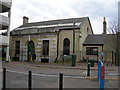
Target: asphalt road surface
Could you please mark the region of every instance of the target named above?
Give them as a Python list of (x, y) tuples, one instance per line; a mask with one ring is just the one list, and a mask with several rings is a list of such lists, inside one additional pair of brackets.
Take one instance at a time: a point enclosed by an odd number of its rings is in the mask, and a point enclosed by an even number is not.
[[(35, 88), (58, 88), (59, 86), (59, 73), (63, 73), (64, 76), (63, 81), (63, 87), (66, 88), (97, 88), (101, 87), (99, 85), (99, 81), (94, 79), (91, 80), (87, 79), (83, 79), (84, 76), (86, 76), (86, 71), (84, 70), (76, 70), (60, 69), (48, 68), (40, 67), (36, 67), (21, 65), (14, 64), (10, 63), (11, 64), (7, 63), (3, 63), (3, 67), (7, 68), (7, 88), (27, 88), (28, 86), (28, 71), (32, 71), (33, 75), (32, 76), (32, 87)], [(118, 88), (118, 81), (116, 80), (105, 80), (105, 88)], [(91, 71), (91, 75), (95, 75), (93, 76), (97, 77), (97, 71)], [(109, 73), (108, 73), (108, 75), (113, 75)]]

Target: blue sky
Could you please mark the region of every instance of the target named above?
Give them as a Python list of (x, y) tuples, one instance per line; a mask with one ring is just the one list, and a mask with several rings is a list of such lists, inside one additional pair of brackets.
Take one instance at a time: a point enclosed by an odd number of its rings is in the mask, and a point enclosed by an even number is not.
[(106, 17), (107, 22), (107, 26), (109, 26), (111, 22), (117, 22), (118, 12), (118, 1), (120, 0), (12, 0), (12, 4), (11, 25), (11, 30), (12, 30), (17, 27), (23, 24), (23, 22), (22, 17), (25, 16), (29, 17), (29, 22), (36, 22), (50, 20), (61, 19), (72, 18), (85, 17), (89, 17), (92, 25), (93, 30), (95, 34), (99, 34), (102, 33), (102, 29), (103, 17)]

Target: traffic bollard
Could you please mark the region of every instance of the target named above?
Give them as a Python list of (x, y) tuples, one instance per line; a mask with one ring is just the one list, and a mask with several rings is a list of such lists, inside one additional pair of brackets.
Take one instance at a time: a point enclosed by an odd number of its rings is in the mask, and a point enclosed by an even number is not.
[(103, 64), (101, 60), (98, 60), (98, 79), (100, 82), (100, 75), (101, 71), (99, 70), (101, 70), (101, 66), (103, 66)]
[(29, 71), (28, 80), (28, 89), (31, 90), (32, 90), (32, 71)]
[(88, 63), (87, 69), (88, 67), (87, 72), (87, 76), (90, 76), (90, 63)]
[(104, 81), (105, 77), (105, 67), (103, 66), (101, 66), (100, 71), (100, 90), (104, 90), (104, 85), (105, 79)]
[(3, 90), (7, 89), (6, 88), (6, 68), (3, 68)]
[(59, 90), (63, 90), (63, 74), (61, 72), (59, 75)]

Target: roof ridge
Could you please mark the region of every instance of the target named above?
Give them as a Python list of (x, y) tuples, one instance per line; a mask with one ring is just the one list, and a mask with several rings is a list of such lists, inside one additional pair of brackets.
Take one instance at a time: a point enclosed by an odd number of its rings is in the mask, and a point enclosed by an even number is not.
[(51, 20), (53, 19), (49, 20), (42, 21), (34, 22), (30, 22), (33, 23), (45, 22), (58, 21), (66, 20), (79, 19), (88, 18), (90, 17), (79, 17), (77, 18), (67, 18), (55, 19)]
[(85, 18), (90, 18), (88, 17), (80, 17), (78, 18), (71, 18), (61, 19), (51, 20), (45, 21), (35, 22), (27, 23), (24, 25), (22, 25), (14, 29), (15, 31), (15, 29), (25, 27), (34, 26), (47, 25), (51, 25), (58, 24), (62, 23), (62, 24), (66, 23), (79, 22), (83, 22)]

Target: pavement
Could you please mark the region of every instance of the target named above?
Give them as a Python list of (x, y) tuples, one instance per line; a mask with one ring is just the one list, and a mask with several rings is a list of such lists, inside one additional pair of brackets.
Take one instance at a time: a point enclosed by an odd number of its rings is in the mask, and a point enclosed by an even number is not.
[[(87, 63), (80, 63), (75, 65), (77, 66), (71, 66), (71, 64), (65, 63), (66, 64), (56, 63), (48, 63), (34, 62), (28, 62), (30, 63), (26, 62), (9, 62), (10, 64), (17, 65), (21, 65), (26, 67), (35, 68), (43, 68), (52, 69), (56, 70), (54, 69), (59, 70), (57, 69), (62, 70), (69, 70), (67, 71), (72, 70), (73, 70), (77, 72), (79, 69), (79, 73), (81, 71), (85, 71), (82, 73), (87, 73)], [(120, 79), (119, 75), (120, 77), (119, 68), (118, 66), (114, 66), (108, 65), (109, 66), (104, 65), (105, 67), (105, 79), (108, 80), (120, 80)], [(91, 76), (87, 77), (88, 76), (83, 76), (84, 79), (97, 79), (97, 75), (98, 65), (96, 64), (95, 63), (94, 67), (90, 67), (91, 73), (92, 71)], [(4, 63), (8, 63), (7, 62), (3, 62), (3, 67), (4, 65)], [(69, 74), (74, 75), (74, 74), (71, 74), (72, 72)], [(49, 70), (48, 71), (49, 73)]]
[[(55, 63), (48, 63), (34, 62), (29, 62), (31, 63), (25, 62), (12, 62), (10, 63), (21, 64), (26, 65), (34, 67), (41, 67), (48, 68), (52, 68), (56, 69), (54, 68), (59, 69), (67, 69), (80, 70), (87, 70), (87, 63), (84, 63), (76, 64), (76, 66), (71, 66), (71, 64), (67, 64)], [(105, 67), (105, 71), (118, 71), (119, 69), (119, 67), (118, 66), (114, 66), (108, 65), (109, 66), (104, 65)], [(90, 67), (91, 70), (98, 70), (98, 65), (96, 64), (94, 64), (94, 67)]]

